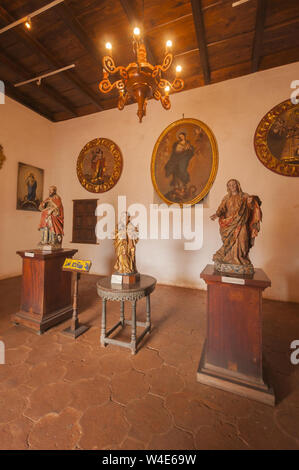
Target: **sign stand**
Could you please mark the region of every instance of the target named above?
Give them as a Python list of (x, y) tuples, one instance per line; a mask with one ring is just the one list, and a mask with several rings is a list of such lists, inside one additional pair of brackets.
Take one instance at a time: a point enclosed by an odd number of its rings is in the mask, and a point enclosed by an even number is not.
[(73, 304), (73, 313), (71, 323), (69, 327), (62, 331), (62, 333), (75, 339), (87, 331), (90, 327), (86, 325), (80, 325), (78, 317), (78, 288), (81, 272), (89, 272), (91, 265), (91, 261), (85, 261), (69, 259), (66, 259), (62, 269), (65, 271), (71, 271), (73, 274), (74, 285)]

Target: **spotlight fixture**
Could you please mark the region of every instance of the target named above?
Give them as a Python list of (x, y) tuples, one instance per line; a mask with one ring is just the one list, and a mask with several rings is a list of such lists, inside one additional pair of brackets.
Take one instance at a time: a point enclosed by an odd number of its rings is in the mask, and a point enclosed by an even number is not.
[(29, 17), (28, 17), (24, 24), (25, 24), (25, 27), (29, 30), (30, 30), (32, 26), (31, 22), (31, 18)]
[(251, 0), (238, 0), (232, 3), (232, 7), (235, 7), (248, 2)]
[(52, 2), (46, 5), (39, 9), (29, 13), (27, 16), (21, 18), (15, 21), (0, 29), (0, 34), (2, 34), (22, 24), (24, 24), (27, 29), (30, 30), (31, 28), (31, 19), (39, 15), (64, 2), (64, 0), (53, 0)]
[[(147, 61), (147, 53), (145, 45), (141, 36), (140, 28), (135, 27), (133, 33), (133, 49), (136, 55), (136, 61), (126, 66), (116, 66), (114, 60), (111, 56), (103, 56), (103, 78), (98, 87), (102, 93), (109, 93), (114, 89), (118, 90), (119, 95), (118, 104), (118, 109), (122, 111), (130, 96), (138, 103), (138, 109), (137, 113), (140, 123), (146, 114), (146, 110), (147, 100), (152, 97), (161, 102), (164, 109), (169, 110), (171, 106), (169, 95), (170, 90), (179, 91), (183, 89), (184, 83), (182, 79), (178, 76), (182, 70), (181, 66), (177, 64), (176, 71), (176, 78), (171, 83), (161, 75), (168, 70), (172, 64), (173, 60), (173, 55), (170, 51), (173, 42), (169, 40), (166, 43), (166, 53), (162, 65), (156, 65), (154, 66)], [(111, 51), (112, 47), (111, 43), (106, 43), (106, 48)], [(110, 81), (109, 75), (115, 75), (116, 80)]]
[(77, 65), (74, 64), (55, 70), (33, 78), (22, 82), (17, 83), (13, 86), (18, 87), (34, 82), (39, 86), (41, 85), (43, 79), (47, 78), (66, 71), (72, 69)]

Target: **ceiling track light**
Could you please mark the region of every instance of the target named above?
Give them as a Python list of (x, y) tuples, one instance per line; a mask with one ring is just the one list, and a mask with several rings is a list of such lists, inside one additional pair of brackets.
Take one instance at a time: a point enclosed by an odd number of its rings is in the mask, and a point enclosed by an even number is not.
[(32, 26), (31, 22), (31, 18), (29, 17), (28, 17), (25, 23), (25, 27), (29, 30), (30, 30)]
[(27, 29), (30, 30), (31, 28), (31, 22), (32, 18), (41, 14), (58, 5), (65, 1), (63, 0), (55, 0), (50, 3), (39, 9), (20, 19), (8, 25), (1, 29), (0, 30), (0, 34), (1, 34), (9, 30), (10, 30), (19, 25), (24, 24)]
[(232, 3), (232, 7), (236, 7), (242, 4), (249, 2), (251, 0), (238, 0)]
[(39, 86), (41, 85), (41, 81), (46, 78), (55, 75), (73, 68), (77, 65), (73, 64), (63, 68), (41, 75), (25, 81), (21, 82), (15, 84), (14, 87), (18, 87), (35, 82)]

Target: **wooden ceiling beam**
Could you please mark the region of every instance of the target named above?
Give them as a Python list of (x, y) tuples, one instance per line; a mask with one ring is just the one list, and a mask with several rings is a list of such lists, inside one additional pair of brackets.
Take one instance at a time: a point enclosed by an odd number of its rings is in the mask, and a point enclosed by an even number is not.
[(61, 19), (69, 28), (77, 38), (81, 44), (85, 49), (98, 67), (102, 62), (102, 56), (92, 40), (88, 35), (77, 18), (75, 17), (71, 8), (66, 0), (64, 3), (56, 7), (55, 12), (59, 15)]
[(293, 18), (285, 21), (283, 22), (276, 23), (272, 25), (263, 28), (265, 32), (274, 31), (278, 29), (285, 28), (299, 22), (299, 16), (297, 16)]
[(208, 55), (207, 44), (205, 35), (205, 31), (204, 20), (203, 15), (202, 4), (201, 0), (191, 0), (191, 4), (192, 8), (194, 23), (198, 45), (201, 65), (203, 72), (205, 84), (209, 84), (211, 80), (210, 75), (210, 69)]
[[(1, 62), (5, 64), (8, 68), (15, 72), (19, 77), (26, 80), (32, 78), (32, 72), (25, 67), (16, 59), (9, 54), (0, 46), (0, 56)], [(46, 84), (43, 80), (39, 88), (40, 90), (59, 104), (74, 117), (74, 116), (78, 116), (78, 112), (69, 100), (64, 97), (60, 94), (51, 86)], [(32, 84), (32, 88), (34, 85), (36, 88), (36, 84)]]
[(259, 64), (262, 53), (262, 45), (263, 41), (264, 27), (266, 15), (267, 4), (267, 0), (258, 0), (256, 16), (255, 34), (253, 43), (252, 60), (252, 72), (258, 72)]
[[(140, 25), (142, 21), (136, 15), (134, 6), (132, 0), (119, 0), (124, 11), (130, 24), (131, 24), (132, 29), (132, 31), (135, 26)], [(149, 61), (152, 65), (156, 65), (158, 63), (156, 58), (150, 46), (148, 39), (145, 36), (144, 41), (144, 43), (146, 47), (148, 59)]]
[[(186, 19), (193, 16), (193, 13), (188, 13), (186, 14), (168, 21), (163, 23), (158, 24), (152, 27), (146, 31), (147, 33), (155, 30), (159, 28), (162, 28), (169, 25)], [(223, 6), (227, 3), (228, 3), (232, 4), (233, 0), (229, 0), (223, 1), (225, 0), (219, 0), (212, 4), (209, 4), (205, 6), (202, 6), (202, 12), (218, 6)]]
[(24, 93), (18, 90), (6, 80), (3, 80), (5, 87), (5, 94), (14, 100), (25, 106), (45, 118), (55, 123), (55, 120), (52, 112), (49, 111), (45, 106), (38, 103), (33, 102), (31, 97)]
[[(224, 44), (235, 39), (242, 38), (247, 35), (251, 35), (255, 32), (255, 28), (251, 30), (245, 31), (225, 38), (223, 39), (207, 43), (207, 47), (210, 48), (209, 47), (217, 45)], [(267, 27), (264, 27), (264, 32), (268, 32), (273, 31), (291, 26), (295, 24), (299, 23), (299, 16), (296, 17), (281, 23), (277, 23)], [(181, 53), (175, 54), (175, 57), (183, 55), (188, 54), (195, 51), (199, 51), (199, 48), (192, 48), (194, 49), (187, 50)]]
[[(18, 36), (30, 46), (32, 52), (37, 53), (41, 59), (47, 62), (49, 66), (54, 67), (58, 69), (63, 67), (66, 64), (63, 64), (59, 61), (56, 58), (40, 41), (34, 37), (32, 30), (28, 31), (23, 28), (17, 28), (16, 31)], [(90, 99), (90, 102), (94, 104), (99, 110), (103, 110), (99, 95), (98, 95), (90, 89), (88, 85), (82, 81), (74, 71), (66, 71), (62, 73), (71, 83)], [(0, 16), (7, 24), (14, 21), (16, 19), (1, 6), (0, 5)]]

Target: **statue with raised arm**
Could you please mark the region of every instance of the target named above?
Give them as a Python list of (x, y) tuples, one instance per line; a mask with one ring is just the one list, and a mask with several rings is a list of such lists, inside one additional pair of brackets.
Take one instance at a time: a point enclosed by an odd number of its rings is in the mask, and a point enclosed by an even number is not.
[(251, 196), (243, 192), (239, 182), (235, 179), (230, 179), (227, 184), (227, 194), (223, 199), (215, 214), (211, 215), (211, 220), (219, 219), (220, 232), (223, 244), (221, 248), (214, 254), (213, 259), (217, 271), (234, 274), (254, 274), (254, 268), (249, 258), (249, 252), (260, 229), (260, 223), (262, 219), (261, 202), (258, 196)]
[(38, 229), (41, 231), (42, 236), (39, 245), (44, 250), (60, 249), (62, 244), (64, 221), (64, 212), (62, 202), (60, 196), (58, 196), (56, 186), (50, 186), (49, 191), (49, 197), (47, 198), (40, 204), (39, 209), (41, 212), (41, 217), (40, 224)]

